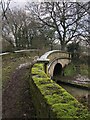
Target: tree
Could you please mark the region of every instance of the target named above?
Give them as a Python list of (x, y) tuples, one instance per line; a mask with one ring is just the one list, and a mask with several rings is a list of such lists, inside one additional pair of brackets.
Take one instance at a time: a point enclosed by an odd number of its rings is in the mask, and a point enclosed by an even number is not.
[(48, 26), (48, 29), (47, 27), (45, 31), (45, 28), (43, 32), (45, 37), (45, 41), (46, 45), (51, 49), (49, 50), (53, 50), (53, 48), (55, 44), (55, 30), (54, 29), (50, 29)]
[[(44, 35), (40, 32), (41, 30), (39, 29), (41, 29), (37, 21), (35, 21), (35, 20), (29, 12), (28, 14), (25, 10), (19, 9), (11, 9), (7, 11), (7, 19), (4, 19), (2, 22), (2, 34), (3, 38), (7, 40), (10, 44), (13, 44), (14, 43), (16, 49), (32, 48), (38, 48), (39, 46), (41, 47), (43, 47), (43, 45), (41, 46), (40, 45), (42, 42), (44, 45), (44, 41), (43, 37), (41, 41), (41, 36), (42, 36)], [(6, 21), (8, 20), (9, 22)], [(39, 42), (40, 44), (38, 44)]]
[(7, 2), (4, 1), (6, 0), (2, 0), (0, 1), (2, 12), (2, 20), (5, 19), (8, 21), (7, 18), (7, 12), (10, 8), (9, 7), (11, 0), (7, 0)]
[(85, 12), (87, 12), (87, 17), (84, 18), (81, 23), (81, 27), (83, 31), (82, 36), (83, 41), (86, 41), (88, 43), (86, 44), (90, 46), (90, 2), (88, 2), (87, 7), (88, 8), (84, 7), (84, 9), (88, 9), (87, 8), (89, 9)]
[[(32, 17), (27, 15), (25, 10), (19, 9), (10, 9), (12, 10), (8, 10), (7, 13), (7, 19), (3, 20), (2, 29), (3, 37), (11, 43), (15, 43), (15, 45), (16, 49), (29, 48), (32, 46), (32, 40), (35, 35), (37, 30), (36, 30), (35, 26), (36, 28), (36, 24), (34, 20), (35, 19), (30, 18)], [(13, 38), (10, 39), (10, 33)], [(9, 22), (6, 21), (8, 20)]]
[(5, 0), (1, 0), (0, 2), (2, 14), (2, 36), (4, 40), (7, 40), (13, 47), (13, 43), (11, 39), (13, 38), (10, 36), (9, 37), (10, 30), (9, 25), (8, 27), (9, 21), (8, 20), (7, 13), (10, 9), (9, 5), (10, 5), (11, 0), (7, 0), (7, 3)]
[[(80, 23), (82, 19), (86, 16), (87, 16), (87, 15), (86, 11), (90, 8), (87, 7), (87, 3), (79, 3), (77, 2), (73, 3), (67, 2), (69, 3), (65, 2), (44, 2), (46, 3), (37, 4), (33, 3), (32, 5), (27, 6), (27, 9), (30, 10), (30, 11), (39, 22), (40, 19), (40, 24), (41, 22), (42, 26), (47, 26), (53, 29), (57, 32), (58, 38), (60, 42), (61, 46), (61, 50), (65, 50), (66, 45), (71, 41), (75, 40), (74, 38), (78, 36), (81, 36), (82, 35), (80, 31), (81, 30)], [(88, 9), (83, 9), (86, 7)]]
[(78, 41), (78, 43), (74, 42), (69, 44), (68, 43), (67, 50), (67, 51), (71, 53), (72, 59), (72, 60), (76, 61), (79, 60), (80, 52), (80, 46)]

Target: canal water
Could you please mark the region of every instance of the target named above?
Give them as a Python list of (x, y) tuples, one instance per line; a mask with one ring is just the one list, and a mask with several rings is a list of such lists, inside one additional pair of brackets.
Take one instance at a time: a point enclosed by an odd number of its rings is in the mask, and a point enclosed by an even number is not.
[(82, 88), (78, 88), (70, 85), (64, 84), (60, 82), (58, 84), (61, 86), (68, 92), (73, 96), (80, 102), (84, 105), (88, 107), (90, 111), (90, 90), (87, 90)]

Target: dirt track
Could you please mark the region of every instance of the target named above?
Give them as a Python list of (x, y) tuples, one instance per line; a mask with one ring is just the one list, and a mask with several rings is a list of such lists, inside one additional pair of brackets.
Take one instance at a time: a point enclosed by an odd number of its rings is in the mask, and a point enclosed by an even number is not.
[(19, 69), (16, 69), (11, 76), (11, 78), (5, 88), (2, 93), (2, 118), (15, 118), (13, 119), (18, 118), (22, 119), (25, 118), (35, 118), (35, 110), (33, 105), (32, 102), (30, 94), (29, 85), (29, 75), (28, 77), (29, 73), (28, 75), (29, 71), (29, 67), (25, 67), (25, 66)]

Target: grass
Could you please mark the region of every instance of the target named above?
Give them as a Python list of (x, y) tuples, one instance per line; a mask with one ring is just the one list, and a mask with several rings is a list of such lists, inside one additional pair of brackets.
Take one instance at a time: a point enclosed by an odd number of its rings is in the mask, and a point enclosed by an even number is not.
[(32, 54), (28, 53), (30, 54), (23, 53), (25, 54), (21, 53), (10, 53), (10, 54), (3, 56), (2, 57), (2, 83), (3, 89), (5, 87), (10, 79), (11, 76), (17, 67), (21, 64), (25, 63), (29, 63), (34, 59), (34, 55), (36, 55), (31, 53)]
[(74, 76), (76, 74), (76, 70), (74, 65), (72, 64), (71, 64), (67, 66), (64, 71), (65, 76)]
[(90, 84), (89, 83), (85, 84), (84, 84), (78, 82), (76, 83), (73, 81), (77, 80), (77, 77), (79, 74), (83, 77), (90, 78), (90, 71), (89, 73), (90, 69), (90, 66), (86, 64), (77, 64), (79, 65), (72, 63), (71, 63), (65, 68), (64, 69), (64, 76), (60, 76), (60, 81), (67, 83), (67, 82), (72, 84), (76, 84), (74, 85), (87, 88), (90, 88)]
[(80, 71), (81, 75), (85, 75), (88, 76), (89, 74), (89, 72), (90, 66), (89, 66), (85, 64), (81, 64), (80, 67)]
[(90, 66), (89, 66), (85, 64), (75, 65), (77, 64), (70, 63), (64, 70), (65, 77), (66, 76), (70, 76), (71, 77), (77, 75), (77, 74), (81, 74), (83, 76), (87, 76), (88, 77), (89, 76)]

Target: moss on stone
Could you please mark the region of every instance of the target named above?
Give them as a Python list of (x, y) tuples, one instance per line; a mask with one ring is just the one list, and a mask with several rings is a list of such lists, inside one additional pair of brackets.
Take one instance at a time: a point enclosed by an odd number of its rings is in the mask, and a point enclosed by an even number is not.
[(38, 64), (37, 62), (36, 65), (35, 63), (33, 67), (43, 70), (43, 64), (38, 63), (40, 64)]
[[(40, 99), (42, 95), (43, 97), (44, 102), (50, 107), (51, 111), (52, 112), (47, 114), (55, 114), (56, 116), (56, 118), (74, 118), (72, 119), (77, 118), (86, 118), (90, 117), (89, 114), (88, 110), (81, 104), (71, 95), (64, 89), (56, 83), (49, 78), (45, 73), (43, 68), (43, 64), (38, 64), (40, 63), (36, 64), (35, 64), (32, 69), (32, 79), (34, 83), (37, 87), (38, 91), (40, 91), (39, 94)], [(47, 113), (49, 111), (48, 109)], [(43, 108), (42, 106), (41, 108)], [(47, 106), (46, 107), (47, 109)]]
[(52, 104), (53, 111), (56, 112), (57, 116), (57, 118), (68, 118), (66, 117), (70, 118), (74, 118), (72, 117), (76, 116), (76, 112), (77, 108), (72, 107), (74, 106), (69, 106), (71, 105), (64, 103), (66, 104), (58, 103), (53, 105)]
[(56, 103), (58, 104), (54, 104), (52, 105), (53, 111), (57, 114), (57, 118), (88, 118), (89, 116), (89, 114), (88, 114), (86, 109), (82, 109), (82, 107), (78, 108), (80, 107), (76, 107), (72, 106), (69, 102), (69, 104), (67, 103), (61, 104), (63, 103)]

